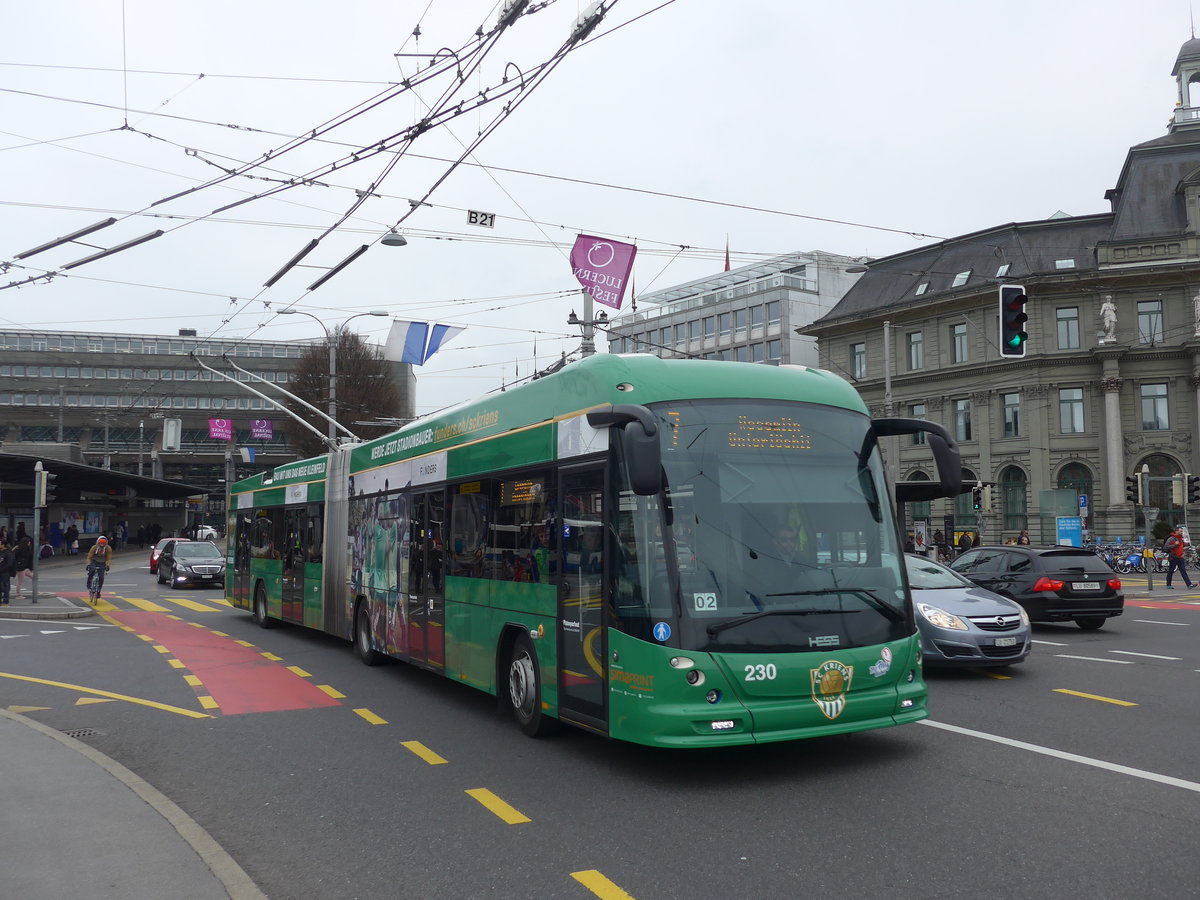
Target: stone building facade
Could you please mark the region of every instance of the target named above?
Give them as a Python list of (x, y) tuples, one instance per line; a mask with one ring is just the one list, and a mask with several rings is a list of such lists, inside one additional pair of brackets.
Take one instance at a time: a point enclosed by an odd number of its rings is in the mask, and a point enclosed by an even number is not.
[[(850, 372), (873, 412), (929, 418), (943, 423), (960, 442), (965, 478), (994, 484), (991, 510), (975, 511), (969, 493), (955, 499), (908, 505), (906, 522), (926, 522), (930, 532), (953, 522), (955, 530), (981, 530), (984, 542), (1002, 541), (1027, 528), (1034, 541), (1055, 542), (1058, 517), (1081, 515), (1091, 537), (1130, 540), (1158, 522), (1200, 524), (1200, 508), (1188, 510), (1171, 478), (1200, 471), (1200, 93), (1200, 39), (1185, 42), (1173, 68), (1179, 97), (1167, 134), (1131, 147), (1108, 199), (1110, 212), (1006, 224), (870, 262), (860, 280), (832, 311), (801, 332), (818, 338), (822, 367)], [(1000, 355), (998, 287), (1004, 284), (1023, 286), (1028, 299), (1028, 350), (1022, 359)], [(910, 441), (890, 451), (897, 480), (924, 480), (934, 473), (928, 446)], [(1151, 519), (1126, 498), (1125, 477), (1144, 468), (1149, 472)]]

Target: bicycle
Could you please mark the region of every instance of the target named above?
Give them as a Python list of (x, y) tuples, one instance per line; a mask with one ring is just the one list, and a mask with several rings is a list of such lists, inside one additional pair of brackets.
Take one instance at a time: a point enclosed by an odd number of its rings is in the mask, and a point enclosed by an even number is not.
[(92, 564), (87, 567), (87, 586), (90, 601), (94, 604), (99, 600), (104, 582), (104, 575), (108, 571), (108, 567), (103, 565)]

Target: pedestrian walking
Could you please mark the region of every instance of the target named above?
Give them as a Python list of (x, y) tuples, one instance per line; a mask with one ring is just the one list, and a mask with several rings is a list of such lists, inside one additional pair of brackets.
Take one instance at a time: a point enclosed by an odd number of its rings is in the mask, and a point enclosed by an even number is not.
[(146, 537), (146, 529), (144, 525), (139, 525), (136, 530), (136, 539), (140, 549), (144, 549)]
[(1178, 570), (1188, 588), (1192, 588), (1193, 584), (1187, 571), (1184, 559), (1184, 554), (1187, 541), (1181, 526), (1177, 527), (1167, 538), (1164, 544), (1164, 548), (1168, 553), (1168, 567), (1166, 577), (1166, 589), (1172, 589), (1171, 583), (1174, 572)]
[(0, 605), (10, 605), (10, 579), (15, 563), (13, 554), (7, 543), (7, 535), (0, 537)]
[(72, 555), (77, 554), (79, 549), (78, 542), (79, 534), (78, 529), (74, 523), (71, 523), (65, 531), (63, 542), (68, 555)]
[(1030, 545), (1030, 539), (1027, 530), (1021, 530), (1016, 542), (1019, 545)]
[(22, 588), (24, 582), (27, 577), (32, 581), (32, 569), (34, 550), (32, 539), (26, 535), (13, 550), (14, 560), (14, 570), (16, 577), (16, 590), (15, 595), (18, 599), (23, 597)]

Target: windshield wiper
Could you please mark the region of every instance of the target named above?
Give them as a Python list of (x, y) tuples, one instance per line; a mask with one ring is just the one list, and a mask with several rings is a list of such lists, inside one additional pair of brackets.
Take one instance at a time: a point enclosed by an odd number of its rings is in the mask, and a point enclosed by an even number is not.
[(766, 597), (818, 595), (824, 595), (832, 593), (851, 593), (865, 598), (883, 614), (894, 621), (903, 621), (905, 617), (903, 610), (866, 589), (843, 587), (836, 587), (824, 590), (814, 590), (768, 594)]
[(743, 625), (763, 617), (779, 615), (798, 616), (820, 614), (858, 613), (863, 610), (810, 609), (780, 609), (757, 612), (741, 619), (728, 621), (707, 626), (706, 631), (711, 635), (715, 635), (719, 632)]

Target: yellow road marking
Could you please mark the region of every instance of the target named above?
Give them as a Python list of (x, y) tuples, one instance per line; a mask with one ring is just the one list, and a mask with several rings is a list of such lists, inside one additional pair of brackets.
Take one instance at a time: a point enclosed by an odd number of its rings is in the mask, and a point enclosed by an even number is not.
[(359, 708), (352, 711), (357, 714), (372, 725), (380, 725), (387, 724), (387, 721), (365, 708)]
[(209, 598), (209, 602), (216, 603), (233, 609), (233, 604), (225, 598), (216, 597), (212, 598)]
[(172, 603), (194, 611), (212, 613), (219, 611), (212, 607), (189, 599), (171, 597), (167, 598), (168, 602)]
[(83, 698), (79, 698), (74, 705), (78, 706), (110, 702), (117, 702), (112, 698), (90, 697)]
[(170, 651), (165, 646), (159, 645), (154, 645), (153, 648), (158, 652), (164, 654), (168, 654)]
[(204, 709), (214, 709), (219, 708), (219, 704), (211, 696), (205, 695), (201, 695), (197, 698)]
[(140, 598), (122, 597), (122, 599), (140, 609), (145, 611), (167, 613), (168, 608), (152, 601)]
[(249, 642), (242, 640), (236, 640), (235, 643), (248, 648), (253, 648), (255, 645)]
[(434, 765), (447, 764), (448, 761), (426, 747), (421, 743), (417, 741), (405, 741), (400, 744), (429, 764)]
[(187, 674), (183, 676), (186, 683), (194, 687), (202, 686), (202, 681), (196, 676), (191, 674)]
[(336, 699), (340, 699), (347, 696), (328, 685), (317, 685), (318, 689), (324, 692), (328, 695)]
[(586, 870), (572, 873), (570, 876), (603, 900), (635, 900), (632, 896), (616, 885), (597, 870)]
[(1079, 697), (1108, 703), (1120, 706), (1127, 707), (1137, 706), (1137, 703), (1110, 698), (1092, 694), (1065, 689), (1054, 689), (1056, 692)]
[(13, 705), (6, 708), (8, 711), (21, 714), (34, 711), (42, 711), (52, 709), (48, 707), (24, 706)]
[(205, 626), (200, 623), (194, 622), (190, 622), (186, 623), (194, 627), (201, 628), (205, 628)]
[(263, 652), (260, 654), (268, 660), (277, 661), (282, 661), (282, 657), (280, 657), (272, 653), (268, 652)]
[(977, 674), (992, 678), (999, 680), (1009, 680), (1014, 676), (992, 672), (982, 669), (972, 669), (971, 671)]
[(520, 824), (530, 822), (529, 818), (512, 807), (489, 790), (485, 789), (469, 789), (465, 792), (507, 824)]
[(168, 613), (167, 617), (176, 621), (183, 621), (183, 619), (179, 616), (172, 614)]
[(152, 642), (153, 638), (149, 636), (142, 634), (136, 634), (138, 638), (148, 642)]
[(93, 609), (97, 610), (99, 612), (110, 612), (122, 609), (103, 597), (102, 597), (95, 602), (91, 604)]
[(230, 636), (228, 634), (217, 630), (212, 630), (212, 633), (217, 636), (226, 637)]
[(287, 669), (297, 675), (301, 677), (311, 677), (311, 674), (301, 668), (297, 666), (288, 666)]
[(179, 669), (185, 668), (185, 664), (180, 660), (172, 658), (173, 659), (166, 660), (171, 667)]
[(112, 692), (77, 685), (10, 673), (0, 672), (0, 678), (9, 678), (17, 680), (40, 684), (107, 697), (182, 715), (193, 718), (211, 718), (207, 714), (177, 707), (171, 705)]

